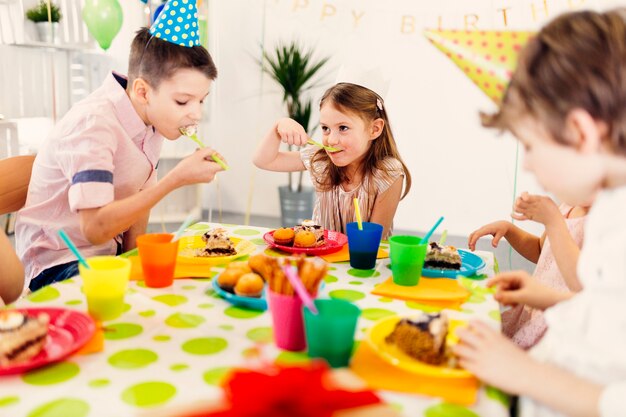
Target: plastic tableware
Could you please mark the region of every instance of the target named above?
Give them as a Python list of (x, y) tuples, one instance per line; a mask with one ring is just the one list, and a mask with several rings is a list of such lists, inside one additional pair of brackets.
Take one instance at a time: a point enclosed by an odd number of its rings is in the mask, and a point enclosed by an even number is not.
[(81, 264), (79, 264), (79, 273), (83, 281), (83, 290), (87, 300), (89, 314), (97, 320), (101, 321), (114, 319), (118, 317), (122, 314), (124, 303), (124, 296), (127, 289), (130, 274), (131, 264), (130, 260), (123, 258), (112, 256), (97, 256), (86, 259), (90, 268), (86, 268)]

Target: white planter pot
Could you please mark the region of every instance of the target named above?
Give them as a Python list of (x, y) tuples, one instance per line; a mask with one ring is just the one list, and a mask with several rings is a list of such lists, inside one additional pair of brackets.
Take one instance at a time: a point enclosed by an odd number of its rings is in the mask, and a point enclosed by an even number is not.
[(58, 33), (59, 23), (54, 21), (51, 25), (50, 22), (36, 22), (35, 25), (38, 33), (39, 41), (51, 44), (58, 43)]

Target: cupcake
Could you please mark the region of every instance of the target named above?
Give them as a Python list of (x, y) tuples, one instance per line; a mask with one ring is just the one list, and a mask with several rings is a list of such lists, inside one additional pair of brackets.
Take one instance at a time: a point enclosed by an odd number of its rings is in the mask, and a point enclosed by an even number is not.
[(242, 269), (238, 268), (231, 268), (223, 271), (217, 278), (218, 284), (223, 290), (227, 291), (232, 292), (239, 279), (246, 273)]
[(240, 296), (253, 297), (260, 297), (262, 293), (264, 286), (264, 282), (262, 278), (258, 275), (254, 273), (248, 273), (241, 276), (236, 285), (234, 289), (235, 294)]
[(300, 231), (295, 235), (294, 244), (295, 247), (301, 247), (306, 248), (316, 246), (317, 240), (315, 234), (309, 231)]
[(292, 246), (294, 242), (294, 238), (295, 234), (291, 228), (279, 228), (273, 233), (274, 242), (279, 245), (288, 246)]

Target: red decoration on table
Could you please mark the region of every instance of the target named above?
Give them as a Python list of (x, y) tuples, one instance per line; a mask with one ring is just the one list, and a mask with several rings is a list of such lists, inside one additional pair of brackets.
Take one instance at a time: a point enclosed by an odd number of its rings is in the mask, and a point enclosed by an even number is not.
[(226, 399), (229, 408), (220, 411), (198, 412), (186, 415), (190, 417), (330, 417), (337, 411), (358, 407), (378, 404), (382, 401), (370, 390), (360, 391), (350, 391), (331, 388), (325, 379), (329, 376), (329, 369), (324, 362), (313, 362), (309, 364), (296, 367), (274, 366), (261, 370), (240, 370), (233, 372), (224, 384)]

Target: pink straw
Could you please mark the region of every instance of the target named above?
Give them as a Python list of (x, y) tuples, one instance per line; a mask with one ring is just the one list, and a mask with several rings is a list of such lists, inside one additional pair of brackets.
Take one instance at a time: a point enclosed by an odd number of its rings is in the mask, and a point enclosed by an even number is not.
[(305, 306), (315, 315), (319, 314), (317, 309), (311, 297), (301, 281), (294, 270), (293, 266), (289, 265), (284, 265), (282, 269), (298, 295), (302, 300)]

